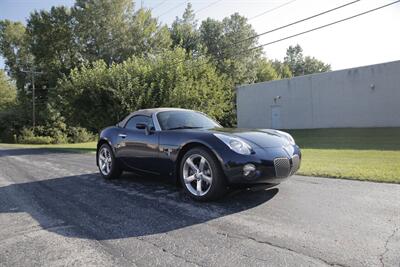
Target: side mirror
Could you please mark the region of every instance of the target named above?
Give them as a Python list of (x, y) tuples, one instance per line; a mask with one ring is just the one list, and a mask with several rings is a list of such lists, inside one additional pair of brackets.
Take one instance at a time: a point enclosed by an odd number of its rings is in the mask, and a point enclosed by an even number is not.
[(145, 123), (137, 123), (136, 126), (137, 129), (143, 130), (143, 129), (145, 130), (145, 134), (148, 135), (150, 134), (150, 130), (147, 124)]
[(144, 123), (137, 123), (136, 126), (136, 128), (142, 130), (147, 128), (147, 125)]

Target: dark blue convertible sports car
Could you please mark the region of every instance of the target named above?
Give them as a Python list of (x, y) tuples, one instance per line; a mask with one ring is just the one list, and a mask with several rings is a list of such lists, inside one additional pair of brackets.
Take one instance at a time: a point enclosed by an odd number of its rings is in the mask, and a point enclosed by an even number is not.
[(103, 129), (98, 143), (96, 161), (102, 176), (107, 179), (117, 179), (123, 171), (128, 171), (166, 176), (171, 177), (181, 182), (186, 192), (193, 198), (197, 200), (209, 200), (221, 197), (230, 184), (277, 184), (297, 171), (300, 165), (301, 153), (292, 136), (282, 131), (267, 129), (234, 129), (224, 128), (211, 118), (200, 112), (189, 110), (173, 108), (142, 109), (132, 113), (116, 125)]

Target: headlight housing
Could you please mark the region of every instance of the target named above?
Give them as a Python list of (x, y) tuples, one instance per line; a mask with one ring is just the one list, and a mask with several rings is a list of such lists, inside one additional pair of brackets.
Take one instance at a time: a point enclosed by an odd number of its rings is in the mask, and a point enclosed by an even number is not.
[(278, 132), (285, 138), (286, 138), (291, 145), (295, 145), (295, 141), (293, 137), (289, 134), (285, 132), (281, 131), (276, 130), (278, 131), (276, 132)]
[(230, 149), (239, 154), (246, 155), (250, 155), (252, 152), (252, 148), (250, 145), (240, 138), (232, 136), (227, 136), (229, 135), (215, 133), (214, 136), (215, 136), (226, 144)]

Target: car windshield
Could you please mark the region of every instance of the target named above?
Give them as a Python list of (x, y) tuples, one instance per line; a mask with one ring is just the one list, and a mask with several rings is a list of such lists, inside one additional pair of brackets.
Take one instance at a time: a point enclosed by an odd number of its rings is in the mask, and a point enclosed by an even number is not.
[(204, 128), (208, 129), (210, 128), (221, 127), (219, 124), (210, 118), (199, 112), (191, 111), (164, 111), (157, 114), (157, 118), (162, 130), (186, 129)]

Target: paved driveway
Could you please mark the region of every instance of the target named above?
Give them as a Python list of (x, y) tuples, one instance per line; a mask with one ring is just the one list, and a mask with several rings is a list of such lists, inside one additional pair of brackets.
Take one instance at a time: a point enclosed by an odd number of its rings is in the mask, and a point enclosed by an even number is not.
[(180, 189), (160, 178), (139, 177), (127, 174), (117, 181), (104, 181), (97, 173), (94, 154), (59, 153), (32, 149), (2, 149), (0, 151), (0, 266), (58, 265), (145, 266), (149, 265), (176, 266), (198, 265), (203, 266), (319, 266), (328, 265), (351, 266), (400, 266), (400, 185), (363, 182), (296, 176), (275, 188), (235, 191), (219, 202), (213, 203), (196, 203), (184, 195)]

